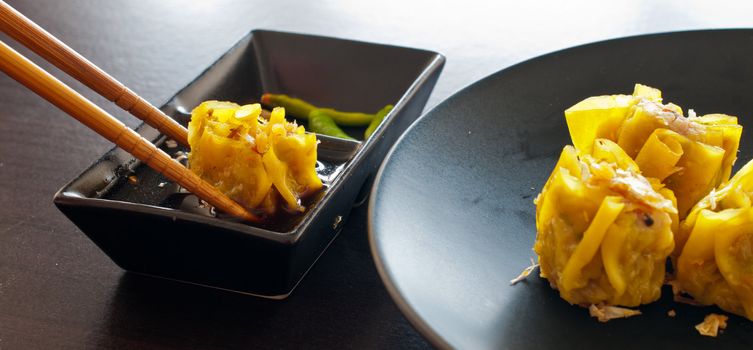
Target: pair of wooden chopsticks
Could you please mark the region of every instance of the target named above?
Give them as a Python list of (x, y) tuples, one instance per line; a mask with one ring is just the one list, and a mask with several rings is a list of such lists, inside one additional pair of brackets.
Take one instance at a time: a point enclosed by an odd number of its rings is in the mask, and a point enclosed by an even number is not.
[[(212, 186), (108, 113), (57, 79), (0, 40), (0, 69), (8, 75), (107, 139), (114, 143), (168, 178), (179, 184), (210, 204), (229, 214), (251, 221), (258, 221), (257, 217)], [(35, 52), (96, 92), (114, 102), (119, 106), (184, 145), (188, 145), (186, 129), (82, 56), (4, 2), (0, 0), (0, 30)]]

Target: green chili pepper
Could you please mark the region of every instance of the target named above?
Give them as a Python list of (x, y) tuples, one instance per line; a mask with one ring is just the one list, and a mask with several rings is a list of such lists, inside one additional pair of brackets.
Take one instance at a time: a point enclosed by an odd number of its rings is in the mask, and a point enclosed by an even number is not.
[(261, 103), (268, 106), (277, 107), (284, 107), (287, 115), (291, 115), (298, 118), (306, 119), (311, 112), (318, 108), (302, 100), (281, 94), (274, 94), (264, 93), (261, 98)]
[(351, 140), (356, 140), (341, 130), (329, 114), (322, 110), (314, 109), (308, 115), (308, 126), (310, 131), (326, 135)]
[(378, 112), (376, 113), (375, 117), (371, 122), (365, 131), (364, 135), (364, 139), (366, 139), (371, 136), (371, 135), (382, 122), (386, 116), (393, 109), (394, 105), (387, 105)]
[(375, 118), (375, 114), (371, 114), (356, 112), (343, 112), (330, 108), (319, 108), (307, 102), (300, 99), (281, 94), (271, 94), (267, 93), (262, 95), (261, 102), (266, 105), (277, 107), (285, 107), (286, 113), (295, 117), (303, 119), (307, 118), (311, 112), (318, 109), (326, 113), (336, 124), (344, 126), (364, 126), (369, 125), (371, 121)]

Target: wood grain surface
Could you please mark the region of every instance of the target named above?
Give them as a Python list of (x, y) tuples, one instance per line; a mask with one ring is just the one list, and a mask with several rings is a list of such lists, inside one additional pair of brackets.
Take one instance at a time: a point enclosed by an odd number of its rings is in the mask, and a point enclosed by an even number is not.
[[(124, 273), (52, 205), (52, 194), (111, 147), (109, 143), (5, 75), (0, 75), (0, 300), (0, 349), (95, 348), (191, 349), (216, 348), (423, 348), (430, 347), (397, 310), (377, 274), (368, 248), (365, 207), (355, 208), (339, 237), (286, 301), (271, 301)], [(433, 2), (387, 0), (375, 2), (340, 1), (252, 1), (230, 0), (208, 1), (150, 0), (133, 1), (53, 0), (8, 1), (10, 4), (150, 102), (159, 105), (196, 76), (248, 31), (258, 28), (308, 33), (429, 49), (446, 54), (447, 64), (427, 107), (431, 108), (459, 89), (491, 73), (531, 57), (578, 44), (629, 35), (687, 29), (753, 26), (753, 4), (719, 1), (641, 1), (503, 2), (461, 1)], [(132, 128), (141, 122), (1, 34), (2, 39)]]

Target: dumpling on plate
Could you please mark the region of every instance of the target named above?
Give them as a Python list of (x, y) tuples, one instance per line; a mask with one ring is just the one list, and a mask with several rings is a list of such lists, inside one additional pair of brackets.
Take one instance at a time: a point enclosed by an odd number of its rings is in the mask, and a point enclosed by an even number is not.
[(658, 179), (676, 194), (679, 217), (684, 218), (692, 206), (718, 185), (728, 180), (735, 161), (743, 126), (738, 125), (736, 117), (720, 114), (713, 114), (697, 117), (693, 112), (689, 117), (685, 117), (681, 108), (671, 103), (662, 105), (661, 91), (636, 83), (633, 95), (594, 96), (584, 100), (564, 111), (572, 141), (578, 152), (588, 154), (596, 138), (605, 138), (615, 142), (636, 162), (644, 176)]
[(607, 139), (596, 139), (587, 154), (579, 154), (573, 146), (565, 147), (554, 170), (535, 202), (537, 235), (534, 249), (539, 258), (541, 276), (548, 279), (551, 286), (559, 291), (561, 297), (573, 305), (605, 304), (631, 307), (658, 300), (664, 280), (666, 259), (674, 249), (673, 226), (678, 222), (674, 195), (657, 180), (650, 180), (640, 174), (636, 163), (615, 143)]
[(709, 305), (714, 304), (725, 310), (753, 320), (753, 204), (753, 160), (747, 164), (725, 185), (709, 194), (696, 205), (681, 225), (678, 241), (682, 245), (681, 253), (677, 259), (676, 273), (677, 283), (681, 290), (689, 294), (698, 302)]

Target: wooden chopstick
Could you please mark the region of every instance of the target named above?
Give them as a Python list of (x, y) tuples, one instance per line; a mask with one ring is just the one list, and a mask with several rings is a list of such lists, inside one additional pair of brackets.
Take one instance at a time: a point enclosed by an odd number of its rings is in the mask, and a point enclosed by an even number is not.
[(82, 83), (128, 112), (172, 138), (183, 145), (188, 146), (187, 135), (187, 130), (171, 118), (132, 91), (95, 65), (6, 3), (0, 0), (0, 30), (39, 55)]
[(26, 58), (0, 40), (0, 69), (13, 78), (102, 136), (114, 143), (168, 178), (176, 182), (210, 204), (229, 214), (251, 221), (258, 221), (257, 217), (206, 182), (118, 120)]

